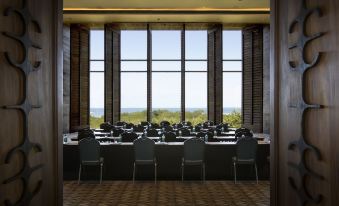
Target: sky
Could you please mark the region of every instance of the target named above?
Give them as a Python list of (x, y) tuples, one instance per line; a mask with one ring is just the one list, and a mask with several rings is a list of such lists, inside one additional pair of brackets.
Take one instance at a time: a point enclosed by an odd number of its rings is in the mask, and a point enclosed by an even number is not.
[[(181, 42), (180, 31), (175, 31), (157, 30), (152, 32), (152, 72), (152, 91), (152, 108), (180, 108), (181, 96), (180, 92), (181, 88), (180, 72), (181, 68)], [(147, 31), (121, 31), (121, 70), (127, 72), (121, 72), (121, 108), (146, 108), (147, 104), (147, 78), (146, 74), (147, 66), (146, 62), (147, 56)], [(185, 78), (186, 108), (207, 108), (207, 30), (199, 31), (186, 31), (185, 38), (185, 54), (186, 60), (194, 59), (200, 61), (186, 61), (185, 64), (186, 71), (201, 71), (199, 72), (186, 72)], [(90, 83), (90, 102), (91, 108), (104, 108), (104, 34), (103, 30), (93, 30), (90, 34), (90, 56), (91, 60), (103, 60), (101, 61), (90, 61), (90, 67), (91, 71), (103, 71), (101, 72), (91, 72)], [(241, 80), (242, 74), (239, 72), (223, 72), (223, 106), (240, 108), (242, 92), (241, 87)], [(242, 54), (241, 49), (242, 45), (241, 31), (223, 30), (223, 60), (242, 59)], [(241, 61), (223, 61), (223, 71), (241, 71)], [(169, 73), (155, 71), (178, 71)], [(132, 71), (145, 71), (143, 72), (130, 72)], [(129, 60), (141, 60), (139, 61), (127, 61)]]

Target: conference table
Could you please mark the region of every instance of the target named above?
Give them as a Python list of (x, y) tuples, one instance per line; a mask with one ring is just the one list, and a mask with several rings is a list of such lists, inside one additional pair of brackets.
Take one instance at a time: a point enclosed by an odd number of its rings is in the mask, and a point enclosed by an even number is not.
[[(108, 141), (100, 142), (101, 146), (100, 148), (101, 155), (104, 159), (103, 180), (132, 180), (134, 156), (133, 143), (118, 142), (118, 137), (109, 137), (113, 141)], [(233, 180), (233, 169), (232, 158), (236, 153), (236, 141), (221, 140), (221, 142), (206, 142), (205, 152), (206, 180)], [(184, 142), (156, 142), (155, 147), (155, 154), (158, 165), (158, 180), (181, 180), (181, 163), (183, 155)], [(78, 178), (79, 160), (79, 154), (78, 141), (72, 141), (70, 136), (67, 142), (64, 142), (63, 149), (64, 160), (63, 164), (64, 180), (75, 180)], [(269, 141), (262, 141), (258, 141), (257, 160), (258, 173), (259, 179), (269, 179), (269, 163), (266, 158), (269, 156), (270, 146)], [(245, 165), (239, 165), (237, 172), (237, 176), (239, 180), (244, 180), (255, 179), (255, 175), (253, 166)], [(138, 166), (136, 179), (145, 180), (152, 180), (154, 176), (153, 166)], [(199, 167), (193, 166), (187, 166), (185, 169), (185, 180), (200, 180), (200, 171)], [(85, 167), (83, 171), (82, 179), (96, 180), (99, 176), (99, 167)], [(235, 138), (233, 137), (219, 137), (222, 138)], [(101, 137), (95, 137), (100, 140)]]

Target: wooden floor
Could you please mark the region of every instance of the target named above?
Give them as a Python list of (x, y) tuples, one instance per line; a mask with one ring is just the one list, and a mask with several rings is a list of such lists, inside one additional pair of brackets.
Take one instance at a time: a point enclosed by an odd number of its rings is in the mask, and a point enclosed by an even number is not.
[(270, 196), (269, 189), (269, 181), (259, 181), (259, 184), (255, 184), (255, 181), (239, 181), (236, 185), (231, 181), (207, 181), (204, 183), (197, 181), (188, 181), (184, 182), (178, 181), (158, 181), (156, 185), (152, 182), (135, 181), (134, 185), (131, 181), (104, 181), (101, 185), (96, 182), (83, 182), (79, 185), (74, 181), (64, 181), (64, 205), (69, 206), (80, 205), (84, 206), (101, 205), (101, 206), (108, 205), (113, 206), (117, 205), (122, 206), (131, 206), (140, 205), (144, 206), (157, 205), (161, 206), (172, 205), (179, 205), (178, 206), (193, 205), (210, 206), (215, 205), (240, 206), (256, 205), (264, 206), (269, 205), (269, 200)]

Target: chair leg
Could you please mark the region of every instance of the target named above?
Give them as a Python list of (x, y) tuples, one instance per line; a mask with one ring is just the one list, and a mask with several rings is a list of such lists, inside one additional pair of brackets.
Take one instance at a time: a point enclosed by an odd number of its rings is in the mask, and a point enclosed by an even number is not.
[(254, 166), (255, 166), (256, 179), (257, 185), (258, 183), (258, 179), (257, 166), (255, 162)]
[(181, 165), (182, 169), (181, 167), (182, 171), (182, 182), (184, 179), (184, 164)]
[(154, 166), (155, 170), (155, 183), (156, 185), (157, 177), (157, 164), (156, 162)]
[(135, 177), (135, 173), (136, 165), (134, 161), (133, 174), (133, 183), (134, 185)]
[(205, 180), (205, 163), (203, 163), (203, 180), (205, 183), (206, 178)]
[(103, 164), (101, 164), (100, 167), (100, 185), (102, 182), (102, 174), (103, 168)]
[(81, 175), (82, 165), (80, 163), (79, 169), (78, 182), (79, 185), (80, 183)]
[(236, 184), (236, 163), (234, 161), (233, 165), (234, 169), (234, 184)]

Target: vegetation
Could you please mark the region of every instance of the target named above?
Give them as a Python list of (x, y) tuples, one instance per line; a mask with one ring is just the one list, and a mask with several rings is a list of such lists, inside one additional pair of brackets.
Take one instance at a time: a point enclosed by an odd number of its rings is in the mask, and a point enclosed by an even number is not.
[[(152, 122), (159, 123), (163, 120), (167, 120), (172, 124), (180, 122), (180, 111), (174, 112), (166, 110), (156, 110), (152, 112)], [(121, 121), (129, 122), (134, 124), (138, 124), (142, 121), (146, 121), (147, 115), (147, 111), (139, 111), (141, 112), (121, 113)], [(194, 125), (207, 121), (207, 113), (202, 110), (197, 110), (192, 112), (185, 112), (186, 121), (190, 121)], [(223, 115), (223, 122), (229, 123), (230, 127), (234, 127), (237, 128), (241, 127), (241, 113), (236, 111), (231, 112), (231, 113)], [(98, 117), (90, 116), (90, 122), (91, 128), (99, 128), (100, 124), (104, 122), (104, 116)]]
[(224, 114), (223, 117), (223, 121), (224, 123), (228, 123), (230, 127), (239, 128), (241, 127), (242, 118), (241, 117), (241, 113), (236, 111), (234, 111), (228, 114)]

